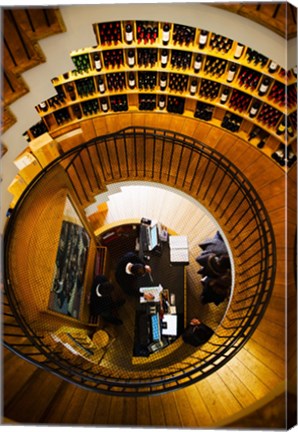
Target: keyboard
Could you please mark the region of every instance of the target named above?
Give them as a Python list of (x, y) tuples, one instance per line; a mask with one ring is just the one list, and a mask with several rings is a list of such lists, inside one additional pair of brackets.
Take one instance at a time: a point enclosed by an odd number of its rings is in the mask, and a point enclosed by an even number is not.
[(159, 341), (160, 339), (160, 324), (159, 315), (158, 313), (156, 314), (151, 315), (151, 321), (152, 339), (154, 341)]

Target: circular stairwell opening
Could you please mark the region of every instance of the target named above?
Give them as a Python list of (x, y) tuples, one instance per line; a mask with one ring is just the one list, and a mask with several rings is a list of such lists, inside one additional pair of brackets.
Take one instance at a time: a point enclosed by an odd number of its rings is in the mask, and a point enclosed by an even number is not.
[[(227, 362), (241, 347), (256, 327), (268, 303), (273, 285), (275, 268), (275, 246), (272, 228), (264, 207), (256, 192), (240, 171), (223, 156), (207, 146), (190, 138), (158, 130), (128, 128), (110, 136), (101, 137), (70, 151), (54, 163), (36, 179), (25, 192), (10, 219), (5, 234), (5, 289), (10, 307), (25, 337), (42, 355), (40, 360), (16, 342), (10, 343), (6, 333), (4, 345), (48, 370), (78, 385), (104, 393), (124, 395), (141, 395), (165, 392), (185, 386), (204, 378)], [(49, 334), (65, 324), (64, 317), (47, 313), (48, 292), (53, 276), (53, 264), (55, 260), (65, 199), (70, 193), (76, 207), (82, 209), (89, 204), (84, 202), (82, 187), (85, 172), (93, 173), (92, 168), (101, 187), (121, 181), (152, 181), (183, 191), (207, 210), (212, 216), (215, 231), (220, 228), (233, 259), (233, 294), (215, 329), (215, 333), (204, 346), (197, 349), (183, 345), (177, 349), (178, 358), (171, 355), (149, 368), (146, 364), (121, 367), (110, 364), (92, 364), (64, 355), (46, 338)], [(103, 161), (108, 153), (111, 158), (116, 149), (123, 157), (112, 173)], [(142, 159), (128, 147), (138, 142), (145, 146)], [(69, 320), (67, 325), (77, 329), (81, 326), (74, 320)], [(156, 159), (145, 157), (154, 147)], [(165, 156), (171, 150), (171, 164)], [(79, 164), (93, 164), (83, 169)], [(74, 177), (80, 168), (80, 177)]]

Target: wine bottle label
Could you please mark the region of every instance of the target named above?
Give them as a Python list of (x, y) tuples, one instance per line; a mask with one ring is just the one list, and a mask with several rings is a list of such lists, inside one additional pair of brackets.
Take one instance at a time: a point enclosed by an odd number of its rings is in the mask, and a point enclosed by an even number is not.
[(96, 60), (95, 62), (95, 66), (97, 70), (100, 70), (102, 66), (101, 65), (101, 61), (100, 60)]
[(166, 43), (167, 42), (169, 41), (170, 33), (170, 31), (163, 31), (163, 34), (162, 41)]
[(250, 111), (251, 116), (252, 115), (255, 115), (257, 113), (258, 109), (253, 107), (252, 107)]
[(261, 93), (265, 93), (267, 91), (268, 87), (268, 85), (266, 84), (261, 84), (259, 91)]
[(164, 108), (165, 106), (165, 101), (159, 101), (159, 104), (160, 108)]
[(231, 70), (228, 72), (227, 81), (230, 82), (233, 80), (235, 73), (236, 72)]
[(166, 80), (161, 79), (160, 82), (160, 86), (162, 87), (166, 87)]
[(234, 56), (236, 58), (240, 58), (240, 57), (242, 54), (244, 46), (242, 45), (237, 45)]
[(103, 103), (102, 105), (102, 109), (104, 112), (108, 110), (108, 106), (107, 103)]
[(135, 62), (134, 59), (134, 57), (128, 57), (128, 62), (129, 66), (133, 66)]
[(285, 131), (285, 125), (284, 124), (280, 124), (278, 128), (278, 131), (282, 133), (283, 132)]
[(129, 85), (130, 87), (134, 87), (135, 85), (135, 80), (133, 79), (129, 79)]
[(227, 98), (228, 98), (228, 94), (224, 94), (224, 92), (221, 96), (221, 102), (226, 102)]
[(161, 55), (161, 63), (165, 64), (166, 62), (167, 64), (167, 57), (169, 56), (165, 55)]
[(197, 86), (195, 85), (191, 85), (190, 89), (190, 93), (194, 94), (196, 91)]
[(102, 93), (106, 92), (105, 91), (105, 87), (103, 83), (99, 85), (99, 91)]
[(133, 32), (126, 32), (125, 34), (125, 38), (127, 42), (132, 42), (133, 38)]
[(206, 43), (207, 39), (207, 35), (203, 35), (201, 34), (199, 38), (199, 43), (202, 45)]
[(200, 61), (195, 61), (194, 65), (194, 69), (197, 70), (199, 70), (201, 67), (202, 62)]
[(271, 62), (269, 68), (270, 70), (275, 71), (276, 70), (278, 65), (277, 64), (276, 62), (272, 61)]

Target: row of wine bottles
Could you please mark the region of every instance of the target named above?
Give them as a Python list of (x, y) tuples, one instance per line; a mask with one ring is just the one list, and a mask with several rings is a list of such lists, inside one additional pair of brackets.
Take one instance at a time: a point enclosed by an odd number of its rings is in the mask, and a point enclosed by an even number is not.
[[(102, 94), (108, 91), (122, 91), (125, 89), (132, 89), (162, 91), (168, 90), (172, 91), (187, 92), (193, 96), (198, 96), (208, 98), (212, 100), (219, 97), (220, 88), (222, 88), (220, 99), (221, 104), (228, 102), (229, 96), (234, 95), (230, 100), (230, 107), (236, 106), (239, 111), (245, 111), (252, 97), (262, 97), (266, 96), (268, 105), (272, 99), (278, 108), (285, 103), (286, 97), (289, 101), (289, 105), (294, 109), (296, 105), (297, 95), (297, 90), (295, 85), (289, 86), (287, 96), (285, 86), (272, 85), (266, 77), (261, 82), (255, 94), (251, 95), (236, 89), (233, 90), (229, 87), (212, 80), (204, 78), (197, 78), (184, 74), (164, 72), (124, 72), (110, 73), (96, 77), (88, 77), (73, 81), (63, 85), (56, 86), (58, 95), (39, 105), (39, 110), (45, 112), (50, 108), (54, 109), (67, 102), (65, 99), (65, 92), (71, 100), (92, 96), (98, 92)], [(243, 102), (242, 106), (240, 103), (240, 95)], [(254, 117), (256, 113), (252, 113), (251, 117)]]
[[(251, 96), (236, 89), (232, 90), (213, 81), (203, 79), (198, 82), (198, 80), (192, 80), (189, 84), (187, 76), (180, 74), (171, 74), (161, 74), (160, 79), (160, 90), (163, 91), (167, 88), (172, 92), (179, 92), (184, 93), (188, 90), (190, 95), (198, 96), (201, 99), (209, 100), (215, 102), (217, 98), (219, 103), (224, 106), (225, 105), (231, 110), (246, 114), (251, 118), (255, 118), (261, 123), (265, 125), (269, 128), (275, 128), (283, 116), (280, 111), (267, 104), (255, 99)], [(126, 86), (124, 73), (108, 74), (104, 83), (101, 76), (98, 81), (98, 91), (95, 90), (93, 78), (89, 77), (76, 82), (77, 92), (82, 99), (86, 96), (90, 97), (98, 93), (105, 94), (107, 85), (110, 92), (114, 91), (123, 90)], [(138, 81), (140, 90), (151, 90), (156, 88), (156, 81), (157, 75), (153, 72), (139, 72), (138, 77)], [(60, 108), (67, 105), (67, 101), (66, 94), (73, 101), (77, 99), (76, 94), (72, 85), (67, 85), (65, 93), (62, 86), (58, 86), (57, 105), (55, 108)], [(44, 101), (38, 105), (38, 110), (46, 113), (50, 107), (54, 97), (48, 101)], [(129, 88), (135, 88), (135, 77), (132, 72), (129, 76)]]
[(275, 62), (270, 60), (265, 56), (255, 50), (240, 43), (233, 44), (233, 40), (222, 35), (202, 29), (197, 29), (193, 27), (179, 24), (162, 23), (147, 21), (118, 22), (111, 22), (98, 24), (98, 35), (99, 33), (98, 43), (104, 46), (116, 45), (120, 42), (130, 45), (133, 43), (138, 44), (150, 44), (159, 43), (165, 46), (170, 44), (173, 45), (197, 47), (202, 50), (207, 49), (218, 52), (222, 54), (226, 54), (233, 50), (233, 57), (238, 60), (243, 56), (249, 64), (250, 63), (261, 68), (267, 66), (270, 73), (275, 73), (282, 68)]
[[(101, 111), (105, 113), (110, 109), (115, 112), (128, 110), (128, 100), (127, 95), (118, 95), (108, 97), (94, 98), (72, 106), (73, 115), (79, 120), (84, 116), (96, 114)], [(286, 134), (293, 138), (297, 125), (292, 127), (292, 121), (288, 121), (285, 116), (281, 117), (280, 113), (267, 104), (263, 104), (261, 108), (256, 106), (257, 101), (251, 105), (250, 112), (250, 116), (257, 111), (259, 112), (257, 118), (259, 123), (269, 128), (275, 128), (275, 134), (280, 135)], [(167, 106), (168, 112), (184, 113), (185, 98), (178, 96), (165, 95), (147, 94), (139, 94), (139, 110), (152, 110), (158, 108), (162, 110)], [(215, 107), (212, 105), (198, 100), (194, 113), (194, 117), (208, 121), (212, 119), (212, 114)], [(239, 116), (227, 111), (221, 126), (233, 132), (238, 131), (243, 119)], [(68, 108), (63, 108), (54, 112), (54, 117), (58, 125), (70, 120)], [(246, 99), (242, 100), (242, 97), (237, 90), (234, 90), (230, 102), (236, 110), (238, 102), (242, 106), (247, 103)]]
[[(231, 61), (204, 54), (190, 52), (174, 49), (136, 48), (129, 49), (116, 49), (104, 51), (97, 51), (89, 55), (88, 53), (71, 56), (75, 67), (74, 73), (84, 74), (94, 70), (98, 71), (116, 69), (127, 66), (131, 68), (138, 67), (159, 67), (164, 68), (168, 67), (185, 70), (190, 73), (197, 73), (201, 72), (217, 78), (227, 74), (226, 78), (228, 82), (232, 82), (239, 72), (238, 79), (239, 85), (252, 90), (256, 88), (260, 80), (262, 74), (246, 66), (241, 66)], [(68, 80), (69, 73), (62, 76)], [(270, 68), (266, 72), (270, 72)]]

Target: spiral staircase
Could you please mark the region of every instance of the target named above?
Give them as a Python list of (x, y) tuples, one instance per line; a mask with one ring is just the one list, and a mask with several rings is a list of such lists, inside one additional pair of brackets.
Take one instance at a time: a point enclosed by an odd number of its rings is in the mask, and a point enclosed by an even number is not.
[[(8, 422), (51, 424), (80, 424), (194, 427), (216, 427), (245, 425), (286, 427), (285, 406), (288, 401), (288, 420), (291, 421), (291, 396), (296, 390), (296, 347), (286, 343), (295, 337), (296, 327), (295, 251), (296, 165), (285, 176), (283, 170), (257, 149), (241, 139), (234, 140), (232, 145), (229, 133), (200, 121), (165, 115), (130, 113), (105, 118), (84, 122), (74, 148), (69, 148), (69, 139), (59, 141), (65, 152), (60, 159), (44, 169), (25, 191), (8, 221), (5, 232), (5, 282), (3, 299), (4, 385), (4, 415)], [(184, 358), (181, 366), (153, 374), (151, 370), (135, 375), (134, 371), (111, 372), (99, 377), (73, 366), (64, 366), (44, 341), (43, 329), (38, 325), (38, 308), (33, 318), (26, 315), (26, 305), (34, 296), (34, 285), (41, 280), (28, 273), (28, 266), (36, 265), (48, 252), (44, 242), (36, 243), (35, 227), (42, 222), (48, 232), (52, 229), (51, 208), (57, 205), (55, 195), (71, 193), (84, 218), (84, 209), (95, 203), (95, 197), (105, 193), (110, 185), (128, 181), (164, 185), (183, 192), (206, 208), (218, 224), (229, 246), (234, 268), (233, 294), (224, 317), (217, 328), (215, 336), (204, 348)], [(84, 219), (94, 234), (103, 220), (96, 213)], [(194, 235), (192, 240), (195, 247), (200, 239)], [(47, 390), (40, 395), (40, 386)], [(287, 196), (283, 199), (286, 184)]]

